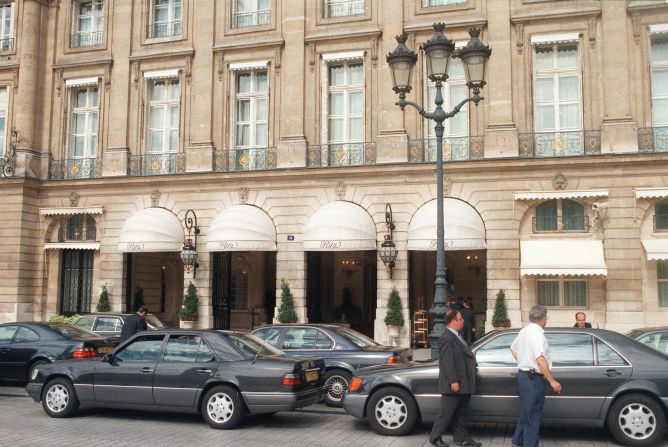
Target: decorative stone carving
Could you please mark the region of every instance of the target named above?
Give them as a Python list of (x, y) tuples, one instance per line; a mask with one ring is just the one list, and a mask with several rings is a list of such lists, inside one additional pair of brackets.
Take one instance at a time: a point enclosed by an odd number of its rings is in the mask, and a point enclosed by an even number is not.
[(336, 196), (338, 200), (343, 200), (345, 196), (346, 192), (346, 186), (342, 181), (338, 181), (336, 185), (335, 192)]
[(588, 31), (590, 48), (595, 48), (596, 40), (596, 28), (597, 18), (595, 17), (588, 17), (587, 22), (588, 20)]
[(524, 42), (524, 27), (523, 23), (516, 23), (515, 25), (516, 41), (516, 46), (518, 54), (522, 54), (523, 50)]
[(247, 187), (243, 187), (238, 190), (239, 199), (239, 203), (244, 205), (247, 204), (249, 192), (249, 189)]
[(443, 187), (443, 192), (445, 197), (450, 196), (452, 188), (453, 182), (451, 178), (452, 177), (447, 176), (444, 178)]
[(79, 201), (80, 197), (79, 194), (73, 191), (69, 195), (70, 207), (78, 207), (79, 205)]
[(568, 180), (563, 174), (559, 173), (554, 177), (553, 182), (553, 186), (555, 190), (564, 190), (566, 189), (568, 185)]
[(152, 190), (150, 194), (151, 204), (152, 207), (159, 207), (160, 198), (161, 194), (159, 190), (155, 189), (157, 190)]

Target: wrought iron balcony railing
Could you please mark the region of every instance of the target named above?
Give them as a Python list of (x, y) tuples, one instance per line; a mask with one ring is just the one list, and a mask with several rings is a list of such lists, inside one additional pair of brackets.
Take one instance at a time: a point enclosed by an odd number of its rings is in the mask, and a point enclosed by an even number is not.
[(218, 150), (214, 152), (213, 167), (213, 172), (242, 171), (249, 171), (275, 169), (277, 164), (277, 151), (275, 147), (268, 147), (266, 148), (232, 149), (230, 150)]
[(2, 38), (4, 39), (0, 39), (0, 51), (9, 51), (14, 49), (14, 38)]
[(83, 47), (100, 45), (102, 43), (102, 39), (103, 33), (100, 31), (96, 32), (81, 32), (70, 35), (70, 48), (79, 48)]
[(532, 217), (532, 229), (533, 233), (548, 233), (579, 232), (585, 233), (590, 231), (590, 223), (589, 216), (584, 215), (580, 216), (573, 216), (566, 218), (562, 216), (540, 217)]
[(469, 0), (422, 0), (422, 6), (425, 7), (443, 6), (452, 5), (459, 5), (468, 3)]
[(668, 152), (668, 126), (656, 126), (658, 127), (638, 128), (638, 152)]
[(102, 158), (72, 158), (60, 160), (49, 160), (49, 165), (48, 178), (52, 180), (73, 179), (100, 178), (102, 174)]
[(365, 14), (365, 0), (323, 0), (323, 12), (325, 18), (335, 18), (339, 17), (363, 15)]
[(258, 11), (246, 12), (242, 12), (234, 13), (232, 17), (232, 28), (240, 28), (256, 26), (268, 25), (270, 22), (271, 14), (270, 10), (260, 10)]
[[(484, 158), (484, 150), (483, 137), (479, 136), (474, 136), (470, 137), (447, 137), (443, 139), (443, 161), (476, 160)], [(436, 149), (437, 143), (436, 138), (419, 140), (409, 140), (408, 145), (408, 157), (409, 163), (432, 162), (436, 162)]]
[(357, 143), (336, 143), (317, 145), (309, 145), (307, 148), (307, 158), (306, 163), (307, 167), (332, 167), (349, 166), (368, 165), (376, 163), (376, 142), (359, 142)]
[(150, 24), (148, 28), (148, 38), (158, 38), (167, 37), (178, 36), (182, 34), (182, 20), (177, 21), (159, 22)]
[(166, 153), (162, 154), (130, 155), (128, 163), (128, 175), (133, 176), (150, 176), (155, 175), (178, 174), (185, 173), (186, 159), (185, 154), (181, 153)]
[(545, 132), (519, 134), (519, 157), (528, 158), (551, 157), (576, 156), (592, 155), (601, 153), (601, 136), (599, 130), (585, 130), (583, 131)]

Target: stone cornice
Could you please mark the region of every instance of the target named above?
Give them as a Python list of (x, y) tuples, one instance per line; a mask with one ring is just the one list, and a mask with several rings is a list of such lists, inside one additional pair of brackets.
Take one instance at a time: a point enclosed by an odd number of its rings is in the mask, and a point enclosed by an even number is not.
[(131, 55), (128, 59), (132, 62), (145, 60), (160, 59), (168, 58), (191, 57), (195, 55), (195, 49), (191, 47), (176, 47), (176, 48), (165, 50), (167, 51), (155, 51), (137, 52)]
[(250, 48), (275, 47), (282, 47), (286, 44), (283, 38), (272, 38), (268, 39), (258, 38), (250, 38), (246, 35), (240, 36), (230, 36), (225, 39), (225, 43), (217, 45), (213, 47), (213, 52), (223, 52), (237, 49)]
[(349, 32), (342, 30), (337, 30), (337, 33), (328, 32), (312, 33), (304, 37), (304, 43), (308, 44), (327, 41), (358, 39), (364, 39), (377, 38), (382, 35), (382, 31), (377, 27), (369, 27), (363, 28), (361, 27), (356, 29), (354, 28)]
[[(487, 18), (480, 16), (478, 17), (469, 17), (465, 18), (448, 20), (446, 24), (445, 34), (448, 35), (448, 30), (463, 28), (467, 29), (472, 27), (483, 28), (487, 26)], [(403, 29), (404, 31), (409, 33), (426, 32), (433, 33), (433, 22), (419, 22), (406, 24)]]
[(113, 58), (109, 55), (103, 58), (87, 59), (78, 57), (74, 58), (66, 58), (56, 61), (51, 68), (56, 69), (74, 68), (92, 66), (109, 66), (113, 64)]
[(544, 11), (511, 15), (510, 22), (513, 24), (546, 21), (553, 21), (557, 19), (565, 19), (579, 17), (584, 18), (601, 16), (601, 9), (592, 7), (591, 8), (573, 9), (560, 9), (549, 11)]

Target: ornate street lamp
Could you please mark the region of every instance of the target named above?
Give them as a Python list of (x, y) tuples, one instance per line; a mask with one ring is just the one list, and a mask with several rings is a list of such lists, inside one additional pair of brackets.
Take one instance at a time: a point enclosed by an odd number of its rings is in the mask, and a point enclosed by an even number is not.
[[(425, 55), (428, 77), (436, 86), (435, 108), (434, 112), (427, 112), (419, 105), (406, 99), (406, 94), (411, 91), (411, 72), (418, 56), (405, 45), (407, 38), (406, 32), (396, 37), (398, 44), (397, 48), (387, 55), (386, 59), (390, 67), (394, 84), (393, 89), (399, 96), (399, 101), (395, 103), (403, 110), (407, 104), (415, 108), (420, 115), (435, 122), (436, 143), (437, 193), (437, 257), (434, 304), (429, 311), (434, 322), (433, 330), (429, 335), (432, 358), (438, 358), (438, 340), (445, 327), (443, 318), (446, 308), (447, 283), (446, 279), (444, 237), (443, 193), (443, 157), (442, 150), (445, 120), (456, 115), (466, 103), (472, 102), (477, 106), (480, 101), (484, 99), (480, 94), (480, 90), (485, 84), (486, 63), (491, 55), (491, 49), (479, 40), (480, 29), (468, 30), (471, 37), (466, 46), (456, 51), (454, 43), (445, 36), (443, 32), (445, 27), (444, 23), (435, 23), (433, 27), (435, 31), (435, 35), (423, 45)], [(447, 80), (450, 57), (459, 57), (463, 63), (468, 86), (474, 95), (463, 100), (449, 112), (443, 111), (442, 83)]]
[(392, 278), (392, 273), (398, 253), (398, 251), (392, 239), (392, 231), (396, 228), (393, 222), (391, 205), (388, 203), (386, 207), (385, 215), (386, 225), (388, 232), (384, 237), (384, 241), (379, 250), (379, 255), (385, 266), (389, 268), (390, 272), (390, 278)]
[[(185, 227), (188, 231), (188, 235), (186, 238), (180, 254), (186, 272), (190, 272), (191, 268), (193, 269), (193, 278), (196, 278), (196, 271), (199, 266), (197, 260), (198, 256), (197, 249), (197, 237), (200, 232), (200, 230), (197, 224), (197, 220), (195, 212), (191, 209), (187, 210), (184, 220)], [(191, 235), (194, 234), (194, 243)]]

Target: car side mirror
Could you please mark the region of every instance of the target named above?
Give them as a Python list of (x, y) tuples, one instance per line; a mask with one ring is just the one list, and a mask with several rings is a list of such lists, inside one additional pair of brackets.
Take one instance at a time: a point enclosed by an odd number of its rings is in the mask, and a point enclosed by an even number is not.
[(105, 354), (101, 359), (101, 361), (109, 363), (113, 363), (114, 359), (114, 355), (111, 353), (107, 354)]

